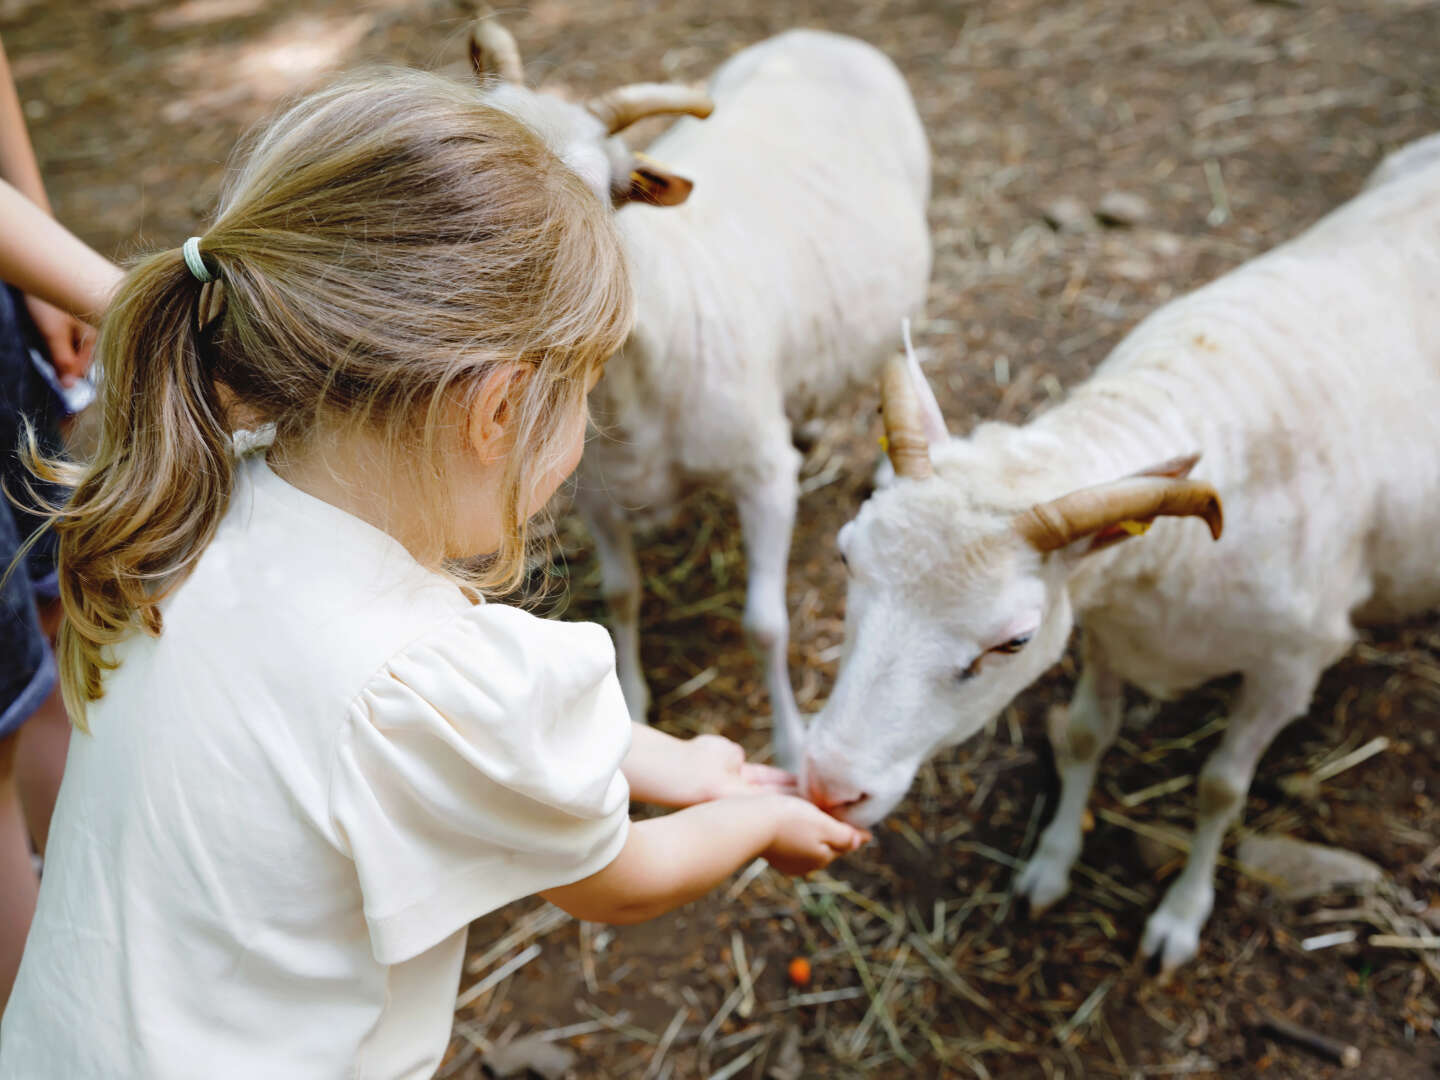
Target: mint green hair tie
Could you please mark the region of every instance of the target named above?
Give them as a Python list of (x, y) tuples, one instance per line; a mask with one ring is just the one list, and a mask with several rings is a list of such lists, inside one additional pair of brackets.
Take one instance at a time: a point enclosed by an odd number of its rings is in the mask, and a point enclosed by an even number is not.
[(205, 265), (200, 250), (200, 237), (192, 236), (186, 240), (182, 248), (182, 254), (185, 262), (192, 275), (203, 284), (214, 281), (215, 277)]

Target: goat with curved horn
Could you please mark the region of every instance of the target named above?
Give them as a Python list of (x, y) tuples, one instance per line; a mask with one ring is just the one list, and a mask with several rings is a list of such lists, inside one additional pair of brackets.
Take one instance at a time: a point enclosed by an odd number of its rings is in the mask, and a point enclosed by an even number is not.
[(469, 47), (472, 66), (477, 75), (484, 78), (493, 74), (505, 81), (523, 86), (525, 82), (523, 66), (518, 46), (513, 36), (492, 12), (487, 11), (472, 24)]
[(609, 135), (615, 134), (641, 119), (654, 115), (690, 115), (702, 119), (707, 118), (713, 111), (713, 101), (704, 91), (674, 84), (638, 83), (618, 87), (591, 99), (586, 104), (587, 109), (605, 124)]
[(882, 412), (888, 453), (897, 477), (924, 479), (933, 475), (928, 442), (924, 432), (920, 403), (912, 379), (907, 361), (895, 355), (886, 363), (882, 378)]
[(1214, 539), (1219, 539), (1224, 525), (1220, 498), (1214, 487), (1202, 481), (1153, 475), (1141, 475), (1081, 490), (1035, 506), (1016, 517), (1014, 525), (1026, 540), (1042, 552), (1057, 550), (1088, 536), (1095, 536), (1097, 546), (1107, 542), (1107, 530), (1119, 530), (1114, 538), (1141, 532), (1150, 521), (1159, 516), (1203, 517)]

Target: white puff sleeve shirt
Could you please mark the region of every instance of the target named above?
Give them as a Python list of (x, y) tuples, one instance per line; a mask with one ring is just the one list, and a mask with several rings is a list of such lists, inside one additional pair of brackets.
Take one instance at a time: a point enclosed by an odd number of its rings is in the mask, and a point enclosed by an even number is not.
[(284, 483), (257, 455), (242, 462), (230, 510), (190, 577), (164, 604), (164, 633), (121, 642), (102, 697), (89, 711), (90, 735), (75, 734), (52, 827), (38, 909), (13, 996), (0, 1025), (0, 1080), (43, 1077), (394, 1080), (432, 1076), (447, 1043), (468, 922), (506, 903), (596, 873), (617, 856), (627, 836), (628, 789), (620, 767), (631, 735), (608, 634), (596, 625), (547, 621), (502, 605), (471, 605), (451, 582), (422, 568), (389, 535)]

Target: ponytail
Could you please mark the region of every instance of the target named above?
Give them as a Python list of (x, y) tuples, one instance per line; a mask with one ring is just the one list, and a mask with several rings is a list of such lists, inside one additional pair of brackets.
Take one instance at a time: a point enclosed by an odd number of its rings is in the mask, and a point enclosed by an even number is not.
[(83, 466), (41, 458), (32, 437), (27, 448), (28, 465), (40, 478), (74, 485), (68, 500), (49, 514), (57, 536), (60, 595), (65, 615), (57, 641), (64, 701), (78, 728), (86, 730), (85, 705), (101, 696), (103, 671), (114, 666), (107, 649), (137, 630), (158, 636), (162, 623), (159, 605), (207, 545), (227, 507), (233, 480), (231, 442), (214, 381), (208, 369), (200, 316), (214, 286), (201, 286), (176, 250), (150, 256), (128, 275), (104, 320), (96, 350), (101, 383), (99, 443), (91, 460)]

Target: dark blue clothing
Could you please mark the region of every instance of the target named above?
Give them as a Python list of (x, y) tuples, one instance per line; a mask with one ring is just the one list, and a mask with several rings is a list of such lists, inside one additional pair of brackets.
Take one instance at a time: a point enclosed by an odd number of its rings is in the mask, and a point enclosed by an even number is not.
[[(44, 351), (19, 292), (0, 285), (0, 478), (6, 497), (0, 497), (0, 574), (8, 569), (21, 545), (42, 522), (25, 508), (30, 501), (26, 485), (35, 486), (19, 456), (22, 415), (33, 424), (46, 450), (53, 453), (61, 447), (58, 424), (63, 414), (55, 394), (32, 362), (31, 349)], [(55, 687), (57, 672), (54, 657), (39, 624), (36, 601), (56, 596), (55, 538), (47, 532), (28, 553), (26, 559), (9, 575), (0, 591), (0, 738), (15, 732)], [(48, 500), (58, 494), (51, 488), (41, 492)]]

